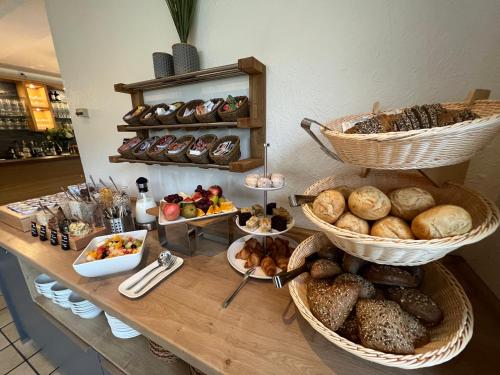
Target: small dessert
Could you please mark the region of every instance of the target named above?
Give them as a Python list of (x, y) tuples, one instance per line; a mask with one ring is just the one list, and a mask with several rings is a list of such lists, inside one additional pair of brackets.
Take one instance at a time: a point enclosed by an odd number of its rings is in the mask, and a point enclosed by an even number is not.
[(272, 229), (274, 229), (280, 232), (285, 231), (287, 228), (287, 220), (284, 218), (280, 216), (273, 216), (271, 219), (271, 225)]
[(264, 177), (260, 177), (257, 182), (257, 187), (260, 188), (270, 188), (272, 187), (272, 183), (271, 179)]
[(252, 214), (253, 216), (253, 209), (250, 207), (244, 207), (240, 209), (240, 212), (245, 213), (247, 212)]
[(250, 174), (245, 177), (245, 184), (250, 187), (257, 187), (258, 178), (259, 180), (260, 176), (257, 174)]
[(253, 205), (252, 206), (252, 210), (254, 215), (259, 216), (264, 215), (264, 211), (263, 207), (259, 204), (255, 204)]
[(260, 219), (259, 227), (259, 231), (263, 233), (266, 233), (271, 232), (272, 228), (271, 225), (271, 219), (266, 217), (264, 217)]
[(246, 225), (247, 229), (251, 230), (251, 231), (255, 230), (259, 227), (260, 221), (258, 217), (256, 216), (252, 216), (246, 221)]
[(238, 216), (239, 224), (240, 226), (244, 226), (247, 225), (247, 221), (252, 217), (252, 214), (249, 212), (241, 212)]
[(289, 223), (292, 221), (292, 218), (288, 211), (284, 208), (283, 207), (279, 207), (277, 208), (273, 208), (272, 211), (272, 215), (277, 216), (279, 216), (283, 218)]
[(266, 215), (273, 215), (273, 209), (276, 209), (277, 205), (276, 203), (268, 203), (266, 206)]
[(285, 182), (285, 180), (284, 175), (277, 173), (273, 173), (271, 176), (272, 186), (275, 188), (280, 188), (284, 186)]

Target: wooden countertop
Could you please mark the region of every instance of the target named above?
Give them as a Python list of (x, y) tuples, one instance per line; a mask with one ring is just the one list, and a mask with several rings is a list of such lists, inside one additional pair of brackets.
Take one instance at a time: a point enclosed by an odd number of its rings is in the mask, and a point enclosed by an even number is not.
[[(275, 289), (270, 282), (251, 280), (227, 309), (221, 309), (221, 303), (242, 279), (228, 264), (225, 251), (201, 252), (186, 258), (183, 267), (140, 300), (131, 300), (121, 295), (117, 290), (118, 285), (134, 272), (93, 279), (80, 277), (72, 268), (72, 263), (79, 253), (72, 251), (66, 252), (0, 223), (0, 245), (68, 286), (196, 367), (208, 373), (249, 374), (356, 374), (360, 373), (379, 374), (402, 374), (408, 371), (376, 365), (358, 358), (336, 347), (311, 328), (294, 307), (287, 288)], [(474, 336), (465, 351), (446, 364), (425, 369), (412, 370), (412, 374), (452, 374), (489, 373), (498, 366), (498, 353), (500, 349), (500, 303), (460, 257), (450, 257), (444, 262), (462, 283), (474, 307), (475, 321)], [(159, 250), (155, 232), (148, 235), (145, 254), (141, 267), (154, 259)]]
[(29, 164), (47, 162), (51, 162), (63, 160), (74, 159), (80, 158), (79, 154), (68, 154), (66, 155), (48, 156), (23, 159), (0, 159), (0, 167), (5, 166), (15, 165), (16, 166), (20, 164)]

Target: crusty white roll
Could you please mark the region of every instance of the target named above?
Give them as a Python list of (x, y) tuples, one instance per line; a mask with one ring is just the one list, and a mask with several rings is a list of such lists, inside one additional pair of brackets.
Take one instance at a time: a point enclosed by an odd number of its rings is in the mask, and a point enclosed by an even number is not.
[(340, 216), (344, 212), (345, 206), (345, 200), (343, 195), (339, 191), (333, 190), (327, 190), (320, 193), (315, 199), (313, 203), (313, 213), (319, 218), (331, 224), (335, 223)]
[(402, 188), (391, 191), (388, 195), (392, 206), (391, 211), (391, 215), (410, 221), (419, 214), (436, 205), (434, 198), (428, 191), (418, 187), (408, 187), (406, 188)]
[(375, 187), (371, 186), (363, 186), (353, 191), (350, 195), (348, 201), (348, 205), (351, 212), (355, 215), (366, 220), (378, 220), (388, 215), (391, 209), (391, 203), (389, 199), (382, 191)]
[(409, 225), (403, 220), (397, 217), (392, 216), (388, 216), (375, 222), (372, 227), (370, 235), (374, 236), (386, 238), (405, 239), (414, 239), (414, 236), (411, 230)]
[(438, 205), (418, 215), (413, 219), (411, 227), (412, 231), (417, 238), (422, 239), (434, 239), (454, 236), (464, 234), (468, 232), (472, 229), (472, 219), (470, 215), (466, 210), (459, 206), (453, 205)]
[(336, 220), (335, 225), (339, 228), (349, 230), (357, 233), (364, 234), (370, 234), (370, 229), (369, 225), (367, 221), (356, 216), (349, 212), (345, 212), (345, 213), (341, 215), (337, 221)]

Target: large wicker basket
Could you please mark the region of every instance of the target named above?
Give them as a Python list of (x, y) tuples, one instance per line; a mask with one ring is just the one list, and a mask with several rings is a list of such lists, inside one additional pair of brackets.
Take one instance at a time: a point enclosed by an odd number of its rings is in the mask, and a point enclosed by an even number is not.
[(430, 168), (457, 164), (471, 159), (475, 153), (491, 141), (500, 130), (500, 101), (480, 100), (469, 105), (465, 103), (442, 103), (446, 109), (463, 109), (468, 108), (481, 117), (479, 119), (458, 123), (448, 126), (427, 129), (373, 134), (347, 134), (342, 132), (342, 123), (363, 118), (369, 113), (348, 116), (320, 124), (322, 133), (330, 142), (335, 151), (328, 150), (314, 134), (310, 128), (312, 120), (304, 119), (301, 125), (328, 154), (337, 160), (350, 164), (363, 167), (377, 169), (407, 169)]
[(365, 178), (352, 172), (325, 178), (318, 181), (307, 189), (304, 194), (309, 195), (316, 195), (322, 191), (343, 185), (358, 187), (365, 185), (374, 185), (386, 193), (396, 188), (415, 186), (422, 187), (431, 193), (438, 204), (455, 204), (464, 208), (470, 213), (473, 223), (473, 228), (470, 232), (458, 236), (429, 240), (408, 240), (383, 238), (365, 235), (339, 228), (320, 219), (313, 213), (311, 204), (306, 204), (302, 206), (305, 215), (326, 234), (333, 243), (345, 251), (357, 257), (381, 264), (400, 265), (415, 265), (424, 264), (441, 258), (448, 253), (462, 246), (480, 241), (495, 231), (499, 224), (499, 212), (494, 204), (479, 194), (458, 184), (448, 183), (439, 188), (435, 187), (424, 177), (416, 172), (377, 171), (373, 170)]
[[(293, 300), (304, 319), (318, 332), (328, 340), (339, 347), (365, 360), (383, 365), (408, 369), (412, 369), (433, 366), (448, 361), (460, 353), (466, 346), (472, 336), (473, 330), (473, 313), (471, 305), (463, 289), (453, 275), (443, 266), (438, 261), (425, 265), (425, 276), (420, 289), (431, 297), (439, 306), (443, 312), (444, 319), (439, 325), (429, 330), (431, 341), (426, 345), (416, 349), (416, 353), (412, 355), (402, 355), (388, 354), (361, 346), (346, 339), (327, 328), (312, 314), (308, 306), (306, 284), (308, 273), (303, 274), (291, 281), (289, 285), (289, 290)], [(303, 264), (305, 257), (318, 249), (324, 241), (321, 234), (317, 234), (308, 238), (295, 249), (289, 261), (288, 270), (294, 269)]]

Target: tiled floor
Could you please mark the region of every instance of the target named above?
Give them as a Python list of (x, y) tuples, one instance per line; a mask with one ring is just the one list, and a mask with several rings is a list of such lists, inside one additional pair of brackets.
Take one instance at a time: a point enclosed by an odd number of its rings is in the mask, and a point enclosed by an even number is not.
[(3, 296), (0, 295), (0, 375), (10, 374), (11, 375), (56, 375), (60, 373), (56, 366), (52, 364), (48, 358), (44, 355), (43, 349), (38, 348), (33, 341), (29, 340), (23, 344), (19, 338), (19, 335), (11, 316), (6, 306)]

